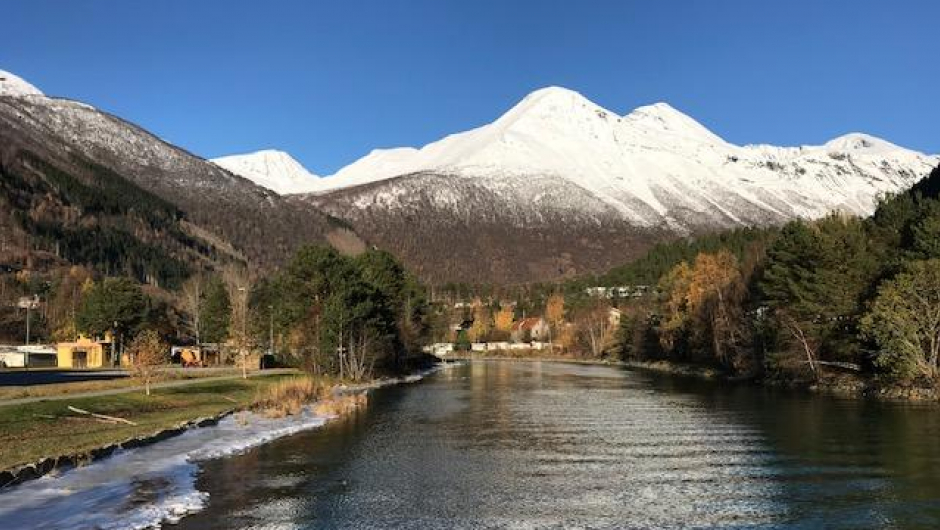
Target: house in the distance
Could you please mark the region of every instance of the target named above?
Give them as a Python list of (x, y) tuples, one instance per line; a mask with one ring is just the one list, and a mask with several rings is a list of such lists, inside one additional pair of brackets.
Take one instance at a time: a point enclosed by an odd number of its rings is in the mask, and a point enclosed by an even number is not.
[(109, 336), (102, 340), (95, 340), (80, 336), (76, 342), (62, 342), (57, 345), (57, 367), (62, 368), (73, 368), (80, 369), (113, 367), (117, 362), (117, 358), (113, 349), (113, 342)]
[(637, 298), (643, 297), (651, 292), (650, 286), (646, 285), (627, 285), (625, 286), (617, 286), (611, 287), (601, 286), (589, 287), (585, 289), (585, 293), (591, 297), (598, 298), (614, 299)]
[(530, 317), (514, 322), (511, 328), (511, 339), (515, 343), (547, 340), (549, 335), (549, 326), (545, 319), (541, 317)]

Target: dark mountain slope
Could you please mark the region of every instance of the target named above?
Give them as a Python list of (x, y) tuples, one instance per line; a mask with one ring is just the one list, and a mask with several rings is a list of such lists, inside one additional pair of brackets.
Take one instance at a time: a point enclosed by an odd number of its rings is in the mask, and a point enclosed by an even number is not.
[[(25, 97), (0, 97), (0, 135), (3, 151), (9, 164), (24, 164), (27, 159), (42, 161), (74, 175), (76, 168), (89, 167), (127, 181), (183, 213), (192, 233), (220, 248), (231, 246), (230, 253), (243, 255), (254, 267), (275, 268), (302, 243), (331, 241), (342, 250), (354, 251), (363, 246), (362, 241), (339, 223), (306, 204), (294, 203), (164, 141), (136, 126), (109, 114), (78, 102), (35, 96)], [(153, 208), (154, 202), (144, 208)]]
[[(603, 271), (640, 255), (654, 242), (662, 240), (668, 234), (632, 226), (610, 208), (577, 186), (553, 177), (529, 178), (531, 187), (514, 188), (508, 180), (506, 189), (499, 193), (470, 179), (428, 173), (411, 175), (318, 195), (292, 196), (294, 201), (311, 204), (350, 223), (358, 233), (365, 234), (377, 245), (391, 250), (419, 275), (431, 282), (510, 283), (544, 280)], [(539, 194), (522, 196), (513, 189), (539, 189)], [(577, 203), (579, 208), (566, 209), (558, 205)]]

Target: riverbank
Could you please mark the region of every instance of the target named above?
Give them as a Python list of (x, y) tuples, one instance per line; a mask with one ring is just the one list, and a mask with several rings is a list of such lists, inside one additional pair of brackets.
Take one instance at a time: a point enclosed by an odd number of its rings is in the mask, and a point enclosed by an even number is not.
[(619, 366), (642, 371), (714, 381), (722, 381), (732, 383), (746, 382), (770, 387), (787, 388), (843, 398), (872, 399), (887, 401), (940, 402), (940, 389), (906, 386), (892, 386), (880, 384), (873, 379), (850, 374), (832, 373), (822, 375), (818, 381), (798, 381), (751, 377), (736, 376), (714, 367), (663, 360), (637, 361), (625, 361), (601, 359), (587, 359), (559, 356), (522, 356), (512, 355), (502, 356), (488, 351), (486, 355), (458, 355), (449, 358), (457, 360), (490, 360), (528, 362), (554, 362)]
[(605, 359), (591, 359), (563, 356), (529, 356), (509, 355), (503, 356), (489, 352), (485, 355), (455, 355), (448, 357), (452, 360), (503, 361), (512, 362), (551, 362), (593, 365), (620, 366), (635, 369), (667, 374), (693, 377), (703, 379), (720, 379), (727, 378), (726, 374), (717, 369), (689, 364), (684, 364), (667, 361), (625, 361)]
[[(119, 447), (128, 447), (149, 439), (159, 439), (194, 425), (215, 421), (237, 410), (247, 408), (268, 388), (292, 376), (286, 375), (272, 375), (241, 379), (216, 380), (157, 390), (149, 397), (140, 392), (129, 392), (45, 401), (0, 407), (0, 487), (14, 477), (32, 478), (65, 466), (76, 465), (105, 456)], [(68, 407), (128, 421), (110, 420), (76, 413)]]
[[(192, 428), (213, 425), (229, 415), (240, 411), (253, 410), (266, 417), (273, 418), (297, 415), (307, 406), (317, 402), (315, 413), (326, 417), (344, 414), (364, 404), (357, 394), (382, 386), (415, 381), (424, 377), (434, 367), (416, 368), (413, 373), (399, 377), (382, 377), (363, 383), (349, 384), (326, 377), (314, 378), (291, 372), (259, 375), (246, 379), (217, 379), (159, 388), (149, 397), (140, 392), (106, 393), (32, 402), (14, 406), (0, 406), (0, 488), (44, 475), (60, 469), (78, 466), (109, 456), (119, 450), (155, 443), (180, 434)], [(96, 415), (76, 413), (84, 410)]]

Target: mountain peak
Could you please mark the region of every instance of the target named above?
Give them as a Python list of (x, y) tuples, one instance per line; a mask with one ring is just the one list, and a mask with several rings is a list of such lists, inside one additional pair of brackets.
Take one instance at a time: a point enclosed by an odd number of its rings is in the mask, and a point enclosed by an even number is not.
[(609, 127), (611, 121), (619, 120), (619, 116), (615, 113), (599, 106), (574, 90), (556, 86), (551, 86), (531, 92), (489, 126), (494, 131), (524, 130), (529, 135), (543, 136), (548, 130), (554, 130), (557, 134), (571, 131)]
[(899, 146), (877, 137), (863, 133), (853, 132), (835, 138), (827, 142), (824, 147), (830, 151), (851, 152), (865, 152), (873, 154), (902, 150)]
[(26, 96), (43, 96), (44, 94), (37, 88), (20, 77), (7, 71), (0, 70), (0, 96), (15, 96), (19, 97)]
[(576, 91), (563, 87), (554, 85), (541, 88), (533, 91), (523, 98), (523, 102), (529, 101), (532, 102), (558, 101), (589, 102), (583, 95)]
[(658, 102), (648, 105), (638, 107), (624, 117), (625, 123), (630, 126), (659, 133), (664, 132), (680, 136), (712, 142), (723, 142), (723, 140), (694, 119), (664, 102)]
[(315, 191), (320, 188), (319, 178), (310, 172), (288, 153), (284, 151), (272, 149), (267, 149), (251, 153), (221, 157), (211, 160), (217, 165), (235, 174), (248, 179), (259, 185), (281, 194), (303, 193)]
[(531, 110), (535, 108), (547, 108), (557, 110), (567, 110), (577, 107), (588, 107), (592, 108), (597, 106), (594, 102), (585, 97), (579, 92), (564, 87), (556, 86), (547, 86), (547, 87), (532, 91), (517, 104), (513, 109), (520, 109)]

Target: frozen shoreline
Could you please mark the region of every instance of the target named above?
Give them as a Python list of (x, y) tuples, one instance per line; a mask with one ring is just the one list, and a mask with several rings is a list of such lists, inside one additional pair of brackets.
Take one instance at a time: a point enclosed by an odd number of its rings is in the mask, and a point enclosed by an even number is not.
[[(186, 515), (203, 510), (209, 495), (196, 489), (196, 482), (201, 462), (236, 455), (277, 439), (321, 426), (334, 417), (314, 415), (309, 405), (301, 414), (274, 419), (252, 412), (229, 413), (210, 426), (193, 426), (176, 436), (132, 449), (115, 449), (109, 456), (85, 466), (69, 469), (61, 473), (46, 475), (10, 488), (0, 493), (0, 520), (6, 530), (41, 528), (48, 530), (90, 528), (110, 530), (143, 529), (177, 521)], [(338, 392), (359, 392), (390, 385), (418, 381), (435, 371), (435, 367), (405, 377), (378, 381), (372, 384), (337, 388)]]

